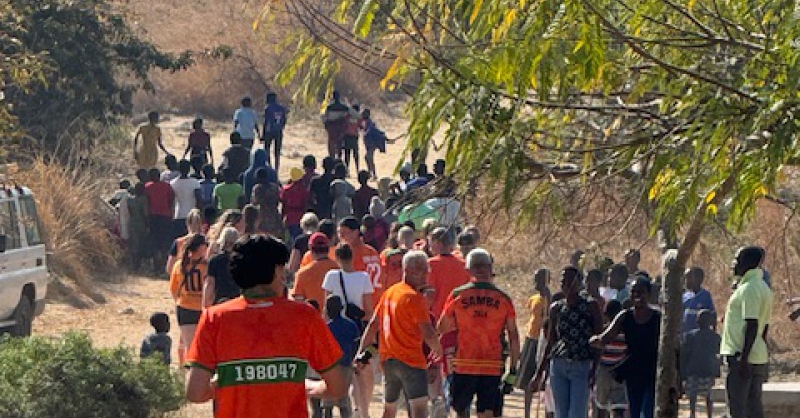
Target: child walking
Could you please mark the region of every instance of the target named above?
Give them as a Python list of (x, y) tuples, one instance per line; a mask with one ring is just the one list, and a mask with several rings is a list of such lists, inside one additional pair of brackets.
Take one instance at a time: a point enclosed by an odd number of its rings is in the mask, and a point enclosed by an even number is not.
[(150, 316), (150, 323), (155, 332), (148, 335), (143, 339), (140, 351), (141, 358), (146, 358), (152, 356), (158, 356), (168, 366), (171, 362), (171, 350), (172, 342), (171, 338), (168, 334), (170, 330), (170, 320), (168, 314), (161, 312), (156, 312)]
[[(344, 354), (340, 362), (344, 373), (348, 382), (352, 380), (353, 371), (352, 367), (354, 358), (360, 341), (360, 330), (356, 323), (342, 315), (343, 307), (343, 303), (340, 297), (335, 295), (330, 295), (327, 299), (325, 306), (326, 312), (328, 319), (328, 326), (331, 332), (339, 344)], [(322, 404), (323, 414), (323, 418), (333, 418), (333, 408), (338, 405), (341, 418), (348, 418), (352, 417), (352, 406), (349, 397), (345, 397), (337, 400), (323, 400)]]
[(697, 314), (698, 328), (687, 333), (681, 347), (681, 373), (685, 381), (685, 387), (690, 403), (690, 418), (695, 418), (695, 412), (698, 395), (702, 394), (706, 399), (707, 417), (711, 418), (713, 413), (713, 401), (711, 395), (711, 390), (715, 382), (715, 378), (720, 376), (720, 362), (719, 355), (721, 338), (712, 327), (715, 321), (714, 314), (709, 310), (703, 309)]

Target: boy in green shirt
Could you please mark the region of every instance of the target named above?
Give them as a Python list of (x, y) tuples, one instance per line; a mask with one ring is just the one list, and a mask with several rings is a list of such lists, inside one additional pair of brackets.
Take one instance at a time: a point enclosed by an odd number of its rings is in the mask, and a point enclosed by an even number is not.
[(236, 181), (234, 170), (226, 167), (223, 171), (224, 183), (218, 185), (214, 188), (213, 195), (214, 201), (216, 206), (220, 212), (231, 209), (241, 209), (245, 203), (244, 187)]

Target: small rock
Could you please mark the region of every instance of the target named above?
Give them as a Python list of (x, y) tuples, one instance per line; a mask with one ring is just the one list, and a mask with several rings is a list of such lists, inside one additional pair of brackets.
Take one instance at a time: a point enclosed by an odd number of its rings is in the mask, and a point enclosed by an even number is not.
[(120, 314), (125, 315), (131, 315), (135, 313), (135, 311), (133, 308), (129, 307), (120, 311)]

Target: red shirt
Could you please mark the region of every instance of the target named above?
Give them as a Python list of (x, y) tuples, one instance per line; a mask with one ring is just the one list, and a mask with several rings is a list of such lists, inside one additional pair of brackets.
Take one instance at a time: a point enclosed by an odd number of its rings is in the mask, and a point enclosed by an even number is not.
[(294, 183), (287, 185), (281, 190), (280, 199), (283, 204), (282, 209), (285, 225), (299, 225), (302, 217), (309, 205), (311, 195), (309, 190), (303, 181), (299, 181)]
[(174, 202), (175, 194), (170, 184), (162, 181), (151, 182), (146, 183), (145, 189), (145, 193), (148, 199), (149, 205), (149, 211), (150, 215), (154, 215), (173, 218), (174, 210)]
[(336, 366), (343, 353), (320, 314), (309, 305), (291, 301), (279, 297), (249, 300), (242, 297), (203, 310), (193, 343), (186, 357), (189, 366), (202, 368), (218, 374), (215, 418), (237, 418), (308, 417), (305, 383), (306, 371), (309, 367), (320, 372), (325, 372)]

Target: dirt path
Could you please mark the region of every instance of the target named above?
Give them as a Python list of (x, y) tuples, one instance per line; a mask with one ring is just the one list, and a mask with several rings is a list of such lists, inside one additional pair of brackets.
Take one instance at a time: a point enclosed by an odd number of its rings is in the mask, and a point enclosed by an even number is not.
[[(316, 156), (320, 172), (322, 159), (327, 153), (326, 134), (320, 121), (312, 119), (290, 120), (285, 132), (279, 176), (281, 180), (288, 179), (290, 168), (302, 166), (302, 158), (309, 154)], [(375, 153), (376, 165), (380, 177), (391, 176), (405, 149), (406, 140), (403, 136), (409, 123), (404, 119), (382, 112), (375, 112), (374, 119), (379, 128), (383, 129), (390, 139), (398, 139), (395, 143), (387, 145), (387, 153)], [(166, 148), (179, 157), (183, 155), (193, 118), (186, 116), (166, 115), (161, 125)], [(229, 134), (233, 125), (225, 122), (206, 121), (205, 128), (212, 136), (212, 145), (216, 165), (220, 164), (222, 154), (229, 145)], [(431, 169), (434, 160), (443, 154), (432, 149), (429, 153), (428, 164)], [(360, 161), (362, 169), (366, 169), (363, 152), (363, 143), (360, 143)], [(355, 170), (351, 170), (351, 178), (355, 178)]]

